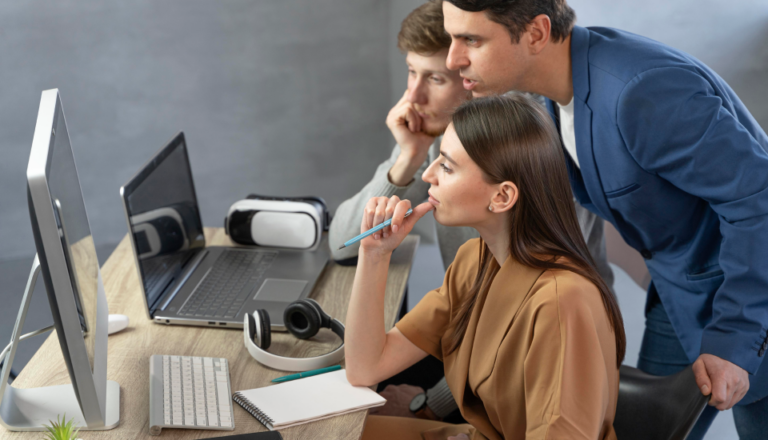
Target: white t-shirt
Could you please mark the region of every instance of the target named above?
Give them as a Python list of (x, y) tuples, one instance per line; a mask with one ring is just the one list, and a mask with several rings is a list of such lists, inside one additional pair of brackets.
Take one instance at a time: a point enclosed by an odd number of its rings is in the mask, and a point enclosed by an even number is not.
[(576, 166), (580, 168), (576, 147), (574, 123), (574, 108), (573, 97), (570, 102), (565, 106), (558, 105), (559, 109), (560, 129), (563, 142), (566, 150), (570, 155)]

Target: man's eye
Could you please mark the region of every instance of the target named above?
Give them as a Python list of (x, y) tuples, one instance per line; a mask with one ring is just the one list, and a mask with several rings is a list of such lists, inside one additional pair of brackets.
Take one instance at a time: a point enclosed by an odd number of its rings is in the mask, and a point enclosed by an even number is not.
[(466, 40), (468, 44), (472, 45), (476, 44), (477, 40), (476, 40), (472, 38), (467, 38)]
[(433, 82), (438, 84), (442, 82), (442, 79), (439, 77), (434, 76), (430, 78)]

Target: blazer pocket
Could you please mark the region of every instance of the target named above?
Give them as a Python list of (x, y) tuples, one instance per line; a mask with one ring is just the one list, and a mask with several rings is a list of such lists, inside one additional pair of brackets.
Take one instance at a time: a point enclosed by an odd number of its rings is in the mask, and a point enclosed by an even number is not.
[(639, 184), (634, 183), (622, 188), (616, 190), (610, 191), (605, 193), (605, 197), (608, 199), (619, 197), (630, 193), (640, 188)]
[(724, 274), (723, 270), (719, 268), (711, 270), (705, 272), (692, 274), (686, 274), (687, 281), (699, 281), (717, 277)]

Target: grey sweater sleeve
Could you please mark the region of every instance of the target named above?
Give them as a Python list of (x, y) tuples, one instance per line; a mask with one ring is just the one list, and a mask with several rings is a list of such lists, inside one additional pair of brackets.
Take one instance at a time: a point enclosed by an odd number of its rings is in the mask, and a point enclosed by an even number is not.
[(427, 193), (429, 185), (421, 180), (421, 175), (430, 161), (425, 161), (415, 175), (413, 180), (406, 186), (400, 187), (391, 183), (388, 176), (389, 171), (392, 167), (400, 154), (400, 147), (396, 145), (389, 159), (379, 165), (371, 181), (359, 192), (351, 198), (345, 201), (337, 208), (329, 230), (329, 243), (333, 259), (338, 261), (358, 256), (359, 242), (341, 250), (337, 249), (346, 241), (360, 233), (363, 210), (368, 201), (373, 197), (388, 197), (397, 196), (402, 199), (409, 199), (414, 206), (428, 197)]
[(580, 227), (589, 251), (594, 261), (597, 271), (606, 283), (610, 290), (615, 294), (614, 287), (614, 275), (607, 260), (607, 255), (604, 231), (604, 220), (580, 205), (576, 200), (574, 200), (577, 217)]
[(430, 389), (426, 391), (427, 399), (427, 406), (442, 420), (454, 411), (458, 409), (458, 407), (449, 388), (445, 377), (443, 377), (437, 384)]

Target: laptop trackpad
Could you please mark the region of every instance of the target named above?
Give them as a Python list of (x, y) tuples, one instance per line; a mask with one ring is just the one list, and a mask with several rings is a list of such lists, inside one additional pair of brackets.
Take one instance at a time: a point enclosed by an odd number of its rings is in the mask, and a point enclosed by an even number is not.
[(308, 282), (303, 280), (277, 279), (267, 278), (257, 292), (253, 299), (263, 301), (272, 301), (291, 302), (299, 298)]

